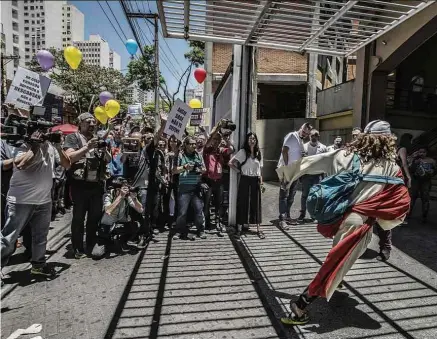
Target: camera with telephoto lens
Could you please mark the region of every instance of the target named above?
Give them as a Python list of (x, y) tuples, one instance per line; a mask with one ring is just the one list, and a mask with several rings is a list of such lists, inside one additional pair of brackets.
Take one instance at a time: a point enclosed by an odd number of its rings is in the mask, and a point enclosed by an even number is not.
[(122, 153), (127, 154), (137, 154), (140, 152), (141, 146), (141, 140), (140, 140), (136, 138), (132, 138), (126, 137), (127, 138), (122, 138)]
[(109, 186), (109, 188), (115, 189), (119, 189), (125, 186), (126, 186), (129, 188), (129, 192), (133, 193), (138, 193), (139, 191), (139, 187), (134, 187), (130, 185), (128, 181), (124, 178), (120, 177), (116, 178), (115, 178)]
[(236, 130), (236, 125), (232, 120), (228, 119), (223, 119), (221, 125), (221, 129), (228, 130), (230, 130), (232, 132)]
[[(47, 121), (41, 118), (37, 119), (29, 119), (28, 117), (24, 117), (13, 114), (6, 117), (5, 124), (6, 128), (9, 127), (13, 130), (14, 133), (2, 134), (2, 138), (9, 141), (14, 142), (17, 144), (21, 142), (35, 143), (36, 142), (41, 143), (47, 141), (54, 143), (60, 143), (62, 134), (61, 132), (49, 132), (48, 130), (56, 126), (56, 124)], [(39, 139), (30, 138), (34, 132), (38, 132), (42, 133)]]
[(105, 148), (109, 146), (110, 146), (108, 141), (107, 141), (103, 138), (102, 137), (98, 137), (97, 144), (97, 148), (100, 149)]
[(193, 169), (189, 172), (196, 173), (202, 173), (202, 164), (198, 162), (195, 162), (193, 166)]

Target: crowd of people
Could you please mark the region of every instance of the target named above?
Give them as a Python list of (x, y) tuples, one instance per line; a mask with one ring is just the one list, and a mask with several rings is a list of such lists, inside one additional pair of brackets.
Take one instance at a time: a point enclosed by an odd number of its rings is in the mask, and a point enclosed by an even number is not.
[[(266, 237), (262, 230), (263, 158), (256, 133), (248, 133), (240, 149), (231, 143), (231, 135), (236, 126), (227, 120), (220, 120), (208, 135), (202, 127), (193, 137), (187, 134), (181, 140), (163, 133), (166, 121), (162, 120), (156, 129), (146, 127), (127, 116), (113, 119), (107, 126), (97, 124), (95, 117), (89, 113), (81, 113), (77, 120), (77, 132), (62, 136), (55, 142), (48, 140), (41, 131), (35, 131), (20, 145), (13, 147), (5, 139), (1, 139), (2, 207), (1, 257), (3, 268), (18, 245), (24, 246), (26, 254), (32, 264), (31, 274), (54, 278), (56, 272), (46, 264), (46, 247), (50, 221), (72, 208), (71, 235), (72, 257), (79, 260), (88, 256), (99, 259), (112, 251), (128, 252), (133, 248), (142, 249), (161, 232), (169, 232), (173, 240), (206, 238), (208, 233), (223, 237), (227, 231), (228, 195), (231, 169), (241, 174), (238, 181), (236, 227), (232, 235), (238, 240), (252, 225), (256, 225), (256, 234), (261, 240)], [(360, 128), (353, 128), (351, 142), (344, 145), (342, 137), (335, 137), (333, 145), (327, 147), (320, 142), (320, 133), (309, 122), (285, 136), (278, 163), (279, 188), (279, 229), (288, 230), (290, 225), (314, 221), (311, 211), (308, 219), (307, 204), (312, 188), (331, 175), (353, 166), (352, 154), (359, 154), (362, 164), (378, 162), (391, 165), (391, 175), (396, 176), (395, 169), (401, 169), (405, 184), (410, 190), (412, 203), (404, 222), (408, 221), (417, 198), (422, 199), (422, 220), (426, 221), (429, 209), (429, 194), (432, 178), (437, 170), (435, 161), (427, 156), (426, 147), (411, 152), (411, 135), (403, 135), (398, 144), (385, 122), (378, 122), (363, 132)], [(330, 296), (335, 288), (342, 283), (344, 274), (340, 274), (327, 285), (319, 281), (305, 291), (299, 302), (292, 306), (295, 322), (305, 321), (303, 311), (314, 295)], [(380, 239), (379, 260), (388, 260), (390, 256), (392, 227), (397, 225), (372, 214), (372, 226), (376, 225)], [(334, 238), (334, 250), (357, 224), (363, 225), (366, 221), (359, 212), (357, 220), (352, 213), (349, 227), (336, 227), (329, 235)], [(295, 220), (290, 213), (299, 182), (302, 190), (299, 215)], [(367, 234), (357, 250), (348, 268), (368, 244), (369, 238)], [(369, 195), (376, 184), (365, 183), (369, 188)], [(327, 271), (338, 270), (337, 266), (329, 266)], [(367, 172), (375, 171), (371, 165)]]
[[(72, 208), (71, 235), (72, 256), (77, 260), (89, 256), (98, 259), (113, 250), (128, 251), (134, 247), (142, 249), (161, 232), (170, 231), (173, 239), (196, 239), (189, 228), (193, 223), (196, 227), (198, 238), (205, 239), (208, 233), (223, 237), (226, 232), (227, 200), (231, 164), (239, 164), (244, 177), (252, 179), (247, 185), (242, 181), (246, 196), (251, 185), (261, 188), (261, 156), (256, 135), (250, 133), (243, 149), (234, 156), (235, 149), (231, 142), (232, 122), (221, 119), (208, 135), (202, 127), (194, 137), (187, 134), (181, 139), (163, 134), (166, 121), (162, 120), (157, 131), (133, 120), (130, 116), (113, 119), (107, 126), (99, 125), (91, 113), (81, 113), (77, 119), (77, 132), (61, 136), (57, 143), (46, 140), (42, 131), (34, 131), (22, 144), (13, 146), (2, 138), (2, 224), (1, 247), (2, 268), (18, 246), (24, 246), (26, 255), (32, 263), (31, 274), (52, 277), (57, 273), (45, 263), (45, 256), (49, 226), (56, 217)], [(242, 223), (248, 224), (249, 220), (257, 224), (259, 231), (260, 218), (252, 219), (260, 210), (260, 190), (258, 190), (257, 205), (249, 205), (243, 206), (239, 218)]]

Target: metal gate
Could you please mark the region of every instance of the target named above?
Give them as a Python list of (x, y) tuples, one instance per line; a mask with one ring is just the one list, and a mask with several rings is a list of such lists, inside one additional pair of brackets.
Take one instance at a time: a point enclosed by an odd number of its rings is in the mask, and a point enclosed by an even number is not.
[(226, 118), (231, 119), (232, 101), (233, 69), (233, 61), (231, 61), (214, 95), (213, 108), (213, 115), (211, 127), (215, 125), (221, 119)]

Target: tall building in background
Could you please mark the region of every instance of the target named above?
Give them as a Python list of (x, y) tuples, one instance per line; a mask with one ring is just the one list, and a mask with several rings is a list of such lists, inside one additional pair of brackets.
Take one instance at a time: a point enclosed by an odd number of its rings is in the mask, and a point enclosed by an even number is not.
[(193, 99), (195, 98), (202, 102), (203, 102), (203, 95), (204, 89), (203, 85), (198, 85), (196, 88), (192, 89), (187, 89), (186, 92), (186, 101), (188, 102)]
[(20, 65), (24, 67), (28, 65), (38, 50), (52, 48), (61, 49), (75, 39), (79, 40), (83, 40), (84, 30), (84, 16), (74, 5), (67, 5), (67, 1), (17, 0), (14, 1), (6, 0), (0, 2), (1, 29), (4, 37), (4, 47), (5, 55), (18, 55), (20, 59), (8, 62), (6, 66), (6, 79), (13, 79), (16, 68)]
[(103, 67), (112, 68), (121, 71), (121, 60), (120, 56), (114, 51), (110, 49), (108, 42), (99, 35), (95, 34), (89, 35), (89, 40), (77, 41), (73, 41), (72, 44), (82, 51), (83, 58), (83, 62), (92, 65)]
[(109, 67), (119, 71), (121, 70), (121, 58), (119, 54), (112, 50), (110, 50), (109, 59)]
[(92, 65), (110, 68), (110, 50), (108, 42), (99, 35), (93, 34), (89, 36), (89, 40), (81, 41), (73, 41), (73, 45), (80, 49), (82, 53), (83, 57), (83, 62)]
[(63, 1), (35, 1), (25, 0), (21, 1), (23, 8), (23, 16), (22, 14), (24, 30), (24, 45), (25, 51), (24, 56), (26, 65), (30, 62), (38, 50), (51, 48), (62, 49), (62, 21)]
[(66, 47), (72, 44), (72, 41), (84, 41), (84, 14), (80, 11), (73, 5), (67, 4), (64, 2), (63, 6), (62, 21), (62, 33), (63, 47)]
[(15, 71), (18, 66), (24, 66), (24, 40), (23, 36), (24, 32), (23, 5), (23, 1), (0, 1), (1, 43), (1, 50), (2, 56), (19, 56), (21, 59), (11, 60), (5, 60), (5, 69), (3, 74), (2, 72), (2, 77), (4, 76), (8, 79), (13, 79)]
[(154, 91), (149, 91), (145, 92), (140, 89), (137, 82), (135, 82), (131, 85), (130, 85), (127, 91), (127, 102), (130, 104), (140, 103), (143, 106), (154, 102)]

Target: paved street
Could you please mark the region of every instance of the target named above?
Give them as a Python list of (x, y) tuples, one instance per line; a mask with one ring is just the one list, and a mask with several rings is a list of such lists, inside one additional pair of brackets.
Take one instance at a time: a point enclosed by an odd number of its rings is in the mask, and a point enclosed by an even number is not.
[[(264, 230), (268, 238), (261, 240), (254, 234), (248, 234), (239, 242), (231, 241), (229, 237), (220, 238), (212, 234), (206, 240), (184, 241), (172, 241), (165, 233), (158, 236), (159, 242), (150, 244), (145, 251), (107, 258), (99, 261), (88, 259), (77, 261), (67, 255), (65, 235), (61, 237), (64, 241), (51, 241), (59, 247), (48, 260), (62, 271), (57, 280), (46, 282), (33, 282), (28, 279), (28, 269), (21, 273), (11, 273), (6, 286), (17, 283), (7, 295), (2, 297), (2, 338), (7, 338), (16, 328), (25, 328), (34, 323), (43, 324), (42, 338), (238, 338), (408, 338), (437, 338), (437, 208), (433, 208), (432, 222), (425, 226), (415, 220), (407, 226), (398, 227), (394, 233), (392, 257), (388, 263), (376, 261), (377, 239), (375, 235), (370, 248), (347, 275), (345, 289), (335, 293), (329, 303), (318, 299), (310, 308), (313, 320), (303, 327), (284, 328), (277, 319), (288, 312), (290, 299), (295, 298), (313, 278), (331, 246), (330, 240), (322, 237), (311, 224), (292, 226), (284, 233), (273, 224), (277, 216), (277, 186), (269, 184), (263, 200)], [(51, 233), (57, 229), (66, 229), (69, 220), (67, 216), (56, 223)], [(296, 208), (300, 205), (300, 196), (298, 192)], [(19, 337), (32, 338), (36, 335)]]

